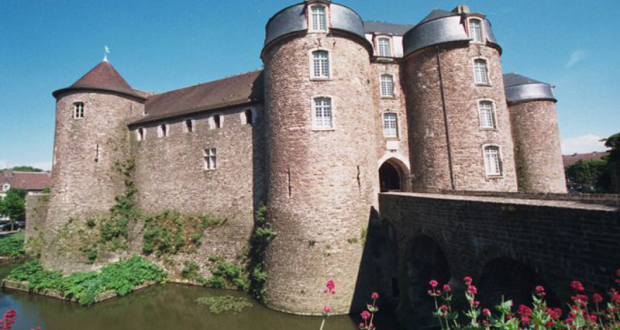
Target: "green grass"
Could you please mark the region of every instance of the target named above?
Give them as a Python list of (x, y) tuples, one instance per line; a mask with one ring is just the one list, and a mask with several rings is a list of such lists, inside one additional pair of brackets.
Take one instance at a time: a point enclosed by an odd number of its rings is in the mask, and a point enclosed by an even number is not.
[(8, 277), (10, 280), (21, 281), (27, 281), (29, 288), (36, 292), (48, 289), (56, 290), (66, 298), (74, 298), (82, 305), (91, 305), (101, 293), (112, 290), (122, 297), (135, 289), (134, 288), (147, 282), (164, 282), (168, 276), (164, 270), (142, 258), (134, 255), (130, 259), (107, 265), (98, 272), (87, 272), (75, 273), (64, 277), (60, 271), (45, 270), (37, 259), (15, 268)]
[(24, 231), (17, 233), (13, 234), (0, 238), (0, 256), (9, 256), (15, 258), (21, 257), (21, 256), (25, 255), (24, 245), (25, 233)]

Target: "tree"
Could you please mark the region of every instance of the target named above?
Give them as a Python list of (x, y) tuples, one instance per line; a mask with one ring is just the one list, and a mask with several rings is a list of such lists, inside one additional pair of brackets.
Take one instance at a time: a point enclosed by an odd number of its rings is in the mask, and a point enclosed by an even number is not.
[(12, 188), (7, 192), (6, 196), (0, 205), (0, 214), (6, 215), (13, 221), (21, 221), (25, 220), (25, 199), (27, 194), (26, 190), (18, 188)]
[(610, 187), (610, 183), (608, 165), (608, 161), (605, 159), (586, 159), (578, 161), (566, 169), (566, 175), (570, 182), (572, 182), (591, 187), (597, 192), (601, 192), (608, 191)]
[(12, 168), (13, 171), (24, 172), (44, 172), (44, 170), (30, 166), (17, 166)]
[(617, 133), (603, 140), (605, 142), (605, 146), (610, 149), (610, 154), (608, 158), (608, 168), (610, 176), (611, 184), (612, 188), (615, 193), (620, 193), (620, 133)]

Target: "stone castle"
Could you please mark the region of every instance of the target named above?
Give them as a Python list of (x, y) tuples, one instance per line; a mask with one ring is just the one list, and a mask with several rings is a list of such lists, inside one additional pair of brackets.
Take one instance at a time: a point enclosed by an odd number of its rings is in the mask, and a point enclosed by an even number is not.
[(332, 307), (337, 313), (349, 312), (360, 270), (365, 232), (381, 191), (405, 191), (425, 193), (456, 191), (559, 193), (566, 192), (553, 90), (551, 85), (515, 74), (502, 74), (500, 59), (502, 49), (486, 16), (460, 6), (450, 12), (436, 9), (415, 26), (364, 20), (350, 8), (325, 0), (310, 0), (283, 9), (268, 20), (262, 58), (265, 69), (159, 94), (146, 93), (132, 88), (106, 59), (72, 85), (52, 93), (57, 100), (52, 192), (50, 198), (42, 260), (46, 267), (72, 271), (92, 269), (132, 253), (141, 253), (141, 224), (130, 233), (129, 245), (124, 251), (104, 254), (92, 265), (66, 243), (80, 236), (87, 219), (107, 213), (126, 189), (127, 176), (117, 170), (118, 164), (132, 160), (135, 165), (131, 179), (136, 185), (135, 201), (140, 209), (152, 212), (172, 210), (185, 214), (212, 214), (229, 219), (226, 226), (207, 230), (197, 251), (173, 255), (167, 269), (178, 273), (184, 261), (192, 260), (204, 265), (213, 254), (232, 260), (249, 244), (256, 209), (262, 202), (268, 207), (268, 220), (279, 236), (268, 246), (265, 261), (269, 307), (299, 314), (316, 313), (324, 298), (319, 291), (330, 278), (339, 286)]

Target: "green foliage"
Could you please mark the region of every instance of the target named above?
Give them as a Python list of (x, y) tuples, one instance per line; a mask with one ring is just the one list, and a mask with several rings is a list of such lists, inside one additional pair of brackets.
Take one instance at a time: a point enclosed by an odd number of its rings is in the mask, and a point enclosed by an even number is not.
[(86, 224), (88, 228), (93, 229), (96, 225), (96, 220), (92, 218), (88, 218), (90, 219), (87, 219)]
[(24, 232), (21, 232), (13, 234), (0, 238), (0, 256), (9, 256), (13, 258), (17, 258), (25, 255), (24, 244), (24, 240), (25, 234)]
[(35, 291), (50, 290), (55, 290), (67, 298), (74, 297), (81, 305), (91, 305), (101, 293), (112, 290), (122, 297), (132, 291), (135, 287), (148, 282), (164, 282), (168, 274), (162, 269), (142, 258), (135, 255), (130, 259), (107, 265), (99, 272), (86, 272), (76, 273), (63, 277), (60, 271), (45, 270), (37, 260), (26, 263), (14, 269), (9, 276), (9, 279), (17, 281), (27, 281), (29, 288)]
[(210, 260), (213, 264), (210, 268), (212, 276), (207, 282), (209, 286), (216, 288), (235, 288), (239, 290), (248, 290), (250, 286), (246, 275), (241, 267), (235, 264), (226, 261), (216, 257), (211, 257)]
[(210, 312), (214, 314), (220, 314), (223, 312), (230, 312), (237, 313), (241, 312), (244, 308), (248, 307), (252, 307), (253, 305), (248, 299), (241, 297), (235, 297), (227, 295), (225, 296), (219, 296), (201, 297), (196, 300), (196, 303), (209, 307)]
[(50, 194), (51, 192), (51, 188), (49, 187), (45, 187), (41, 192), (41, 193), (46, 194)]
[(26, 203), (25, 199), (27, 194), (26, 190), (19, 188), (15, 188), (13, 187), (8, 190), (4, 199), (0, 201), (0, 215), (4, 215), (8, 216), (11, 220), (16, 221), (21, 221), (25, 220), (25, 207)]
[(21, 172), (44, 172), (44, 170), (30, 166), (16, 166), (12, 168), (12, 171)]
[(610, 183), (607, 159), (584, 159), (578, 161), (566, 169), (566, 175), (569, 181), (576, 183), (594, 187), (595, 191), (608, 191)]
[(198, 270), (199, 272), (200, 266), (195, 262), (187, 261), (184, 263), (184, 267), (181, 272), (181, 277), (186, 278), (184, 279), (192, 280), (196, 281), (201, 284), (204, 285), (208, 282), (207, 281), (206, 279), (199, 275)]
[(97, 259), (98, 255), (98, 253), (97, 244), (91, 244), (80, 248), (80, 250), (87, 258), (87, 264), (92, 264)]
[(37, 236), (31, 237), (24, 243), (24, 248), (25, 252), (29, 257), (38, 258), (40, 257), (42, 249), (43, 249), (44, 241), (43, 234), (40, 232)]
[(355, 237), (351, 237), (353, 238), (348, 238), (347, 241), (349, 244), (354, 244), (358, 243), (358, 239)]
[(269, 245), (277, 236), (277, 232), (273, 230), (270, 224), (267, 220), (268, 210), (265, 205), (260, 205), (256, 213), (254, 230), (251, 239), (251, 249), (249, 253), (250, 261), (250, 268), (249, 277), (250, 283), (249, 290), (254, 298), (263, 303), (267, 303), (266, 290), (266, 283), (268, 279), (268, 275), (266, 271), (265, 262), (265, 256), (266, 250)]

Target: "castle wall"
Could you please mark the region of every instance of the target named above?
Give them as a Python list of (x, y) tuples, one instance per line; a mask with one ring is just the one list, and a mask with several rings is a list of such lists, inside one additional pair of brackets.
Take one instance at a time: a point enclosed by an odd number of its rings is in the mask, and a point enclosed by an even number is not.
[(566, 186), (559, 134), (555, 101), (530, 101), (511, 105), (509, 108), (511, 117), (512, 130), (515, 146), (515, 154), (518, 174), (519, 190), (528, 193), (566, 193)]
[(26, 230), (25, 237), (26, 249), (28, 253), (36, 254), (41, 252), (43, 235), (45, 233), (47, 216), (49, 205), (49, 194), (38, 194), (34, 195), (26, 195)]
[[(102, 92), (73, 92), (59, 98), (56, 105), (56, 124), (52, 181), (46, 236), (46, 248), (42, 256), (44, 266), (56, 269), (62, 269), (68, 272), (91, 269), (92, 267), (83, 263), (75, 242), (78, 238), (78, 224), (82, 224), (89, 218), (109, 213), (109, 209), (115, 202), (114, 198), (124, 192), (123, 176), (117, 169), (117, 164), (125, 162), (129, 157), (129, 147), (127, 129), (128, 122), (143, 112), (143, 105), (138, 101), (112, 93)], [(73, 106), (75, 102), (84, 102), (84, 118), (73, 119)]]
[[(320, 292), (330, 278), (336, 282), (338, 293), (328, 299), (335, 313), (349, 313), (359, 269), (363, 248), (362, 235), (367, 225), (378, 183), (376, 151), (374, 132), (377, 111), (373, 106), (373, 95), (378, 92), (369, 78), (375, 75), (370, 66), (368, 49), (363, 45), (333, 32), (329, 34), (311, 34), (277, 43), (264, 50), (265, 78), (266, 160), (267, 203), (270, 220), (278, 235), (269, 247), (266, 262), (269, 279), (266, 290), (270, 299), (269, 306), (275, 309), (304, 314), (319, 314), (327, 296)], [(312, 130), (312, 98), (327, 95), (332, 98), (335, 127), (330, 130)], [(330, 50), (332, 74), (330, 80), (314, 81), (309, 78), (309, 58), (311, 50), (320, 47)]]
[[(454, 177), (456, 190), (503, 191), (517, 191), (517, 186), (509, 113), (506, 105), (499, 53), (497, 49), (475, 44), (468, 46), (453, 44), (440, 47), (440, 56)], [(419, 192), (437, 192), (448, 189), (452, 189), (451, 184), (448, 151), (437, 58), (437, 49), (433, 47), (415, 53), (406, 58), (404, 65), (405, 88), (407, 100), (407, 110), (413, 190)], [(483, 147), (486, 143), (501, 146), (503, 176), (491, 177), (486, 175), (484, 164)], [(495, 108), (497, 130), (481, 129), (478, 106), (479, 100), (491, 100)], [(482, 86), (475, 84), (473, 62), (475, 58), (487, 59), (490, 84)]]
[[(148, 214), (155, 214), (168, 210), (175, 211), (187, 215), (198, 215), (211, 214), (220, 219), (227, 219), (225, 226), (207, 230), (203, 236), (202, 243), (197, 251), (190, 255), (179, 254), (172, 257), (182, 269), (182, 261), (189, 260), (205, 265), (209, 257), (218, 256), (233, 260), (249, 243), (249, 239), (253, 226), (254, 207), (258, 204), (262, 195), (262, 121), (262, 105), (235, 107), (203, 113), (184, 118), (153, 123), (142, 126), (147, 132), (143, 141), (136, 141), (138, 127), (132, 128), (131, 135), (136, 164), (135, 177), (138, 207)], [(204, 149), (216, 148), (217, 169), (205, 170)], [(252, 125), (246, 124), (244, 116), (247, 109), (253, 109), (255, 119)], [(168, 137), (158, 137), (158, 126), (163, 123), (168, 124)], [(221, 128), (213, 128), (209, 123), (216, 114), (221, 115)], [(142, 238), (139, 234), (132, 243), (136, 251), (141, 252)], [(186, 132), (185, 119), (193, 119), (193, 132)], [(206, 274), (205, 266), (202, 274)]]

